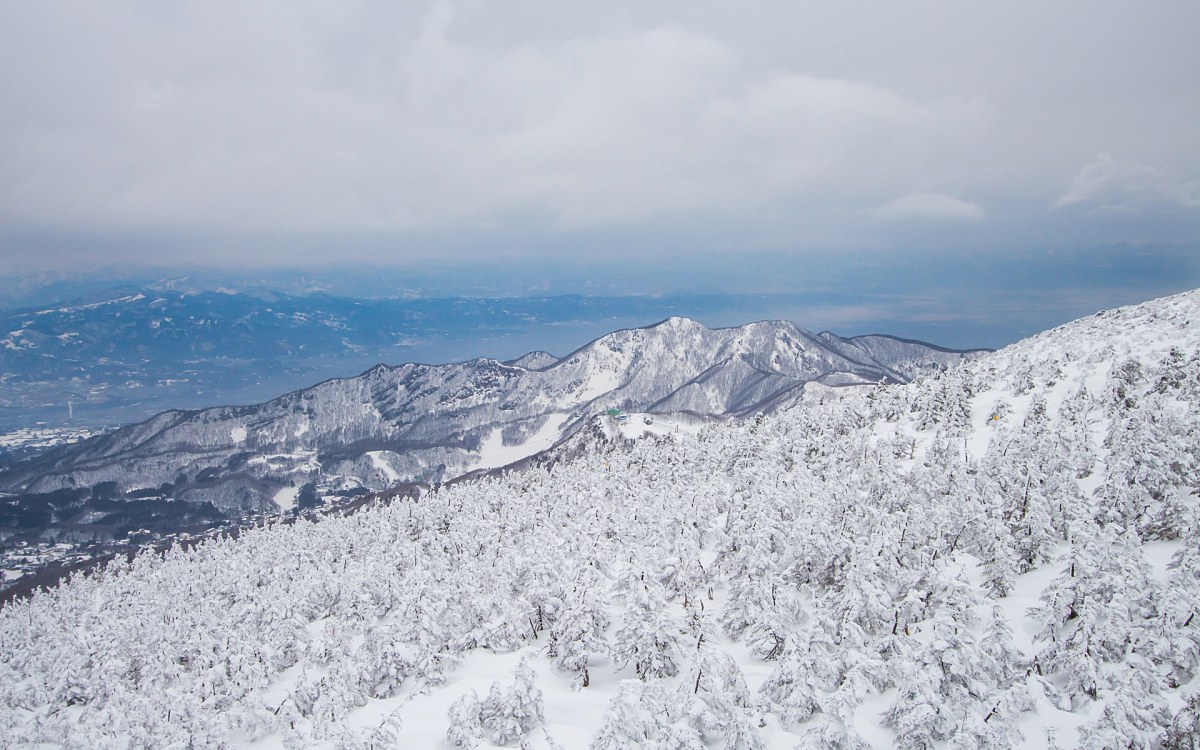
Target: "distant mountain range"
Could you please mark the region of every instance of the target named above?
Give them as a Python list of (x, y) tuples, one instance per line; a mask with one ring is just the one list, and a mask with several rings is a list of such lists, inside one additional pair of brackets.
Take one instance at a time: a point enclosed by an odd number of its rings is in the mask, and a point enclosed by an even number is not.
[(0, 490), (17, 495), (28, 508), (43, 508), (51, 496), (61, 505), (47, 524), (87, 534), (88, 502), (131, 497), (213, 508), (228, 516), (262, 508), (287, 508), (320, 495), (383, 489), (410, 482), (437, 482), (513, 463), (554, 446), (611, 409), (626, 415), (670, 415), (681, 421), (743, 416), (795, 403), (809, 390), (883, 382), (906, 382), (916, 374), (946, 368), (984, 351), (958, 351), (886, 336), (841, 338), (830, 333), (812, 334), (789, 322), (761, 322), (735, 328), (710, 329), (685, 318), (673, 317), (653, 326), (609, 333), (561, 359), (539, 351), (508, 362), (486, 359), (443, 365), (377, 366), (357, 377), (330, 380), (259, 405), (165, 412), (145, 421), (16, 463), (0, 474)]
[(41, 424), (45, 427), (106, 427), (142, 420), (167, 409), (198, 408), (217, 403), (251, 403), (328, 378), (359, 372), (379, 362), (448, 362), (476, 356), (511, 357), (535, 347), (568, 350), (615, 328), (642, 325), (674, 315), (716, 314), (718, 320), (746, 320), (749, 314), (719, 313), (734, 310), (772, 310), (776, 299), (767, 295), (589, 296), (569, 295), (513, 298), (361, 299), (314, 293), (295, 295), (265, 288), (217, 291), (176, 290), (174, 281), (156, 285), (106, 288), (63, 302), (0, 312), (0, 433)]

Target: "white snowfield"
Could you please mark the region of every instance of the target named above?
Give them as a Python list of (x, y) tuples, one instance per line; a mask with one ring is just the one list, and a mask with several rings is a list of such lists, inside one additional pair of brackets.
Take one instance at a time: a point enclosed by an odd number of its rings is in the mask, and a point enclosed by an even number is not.
[(472, 471), (501, 468), (547, 450), (562, 438), (564, 424), (571, 418), (571, 414), (550, 414), (535, 432), (516, 445), (505, 445), (503, 438), (503, 428), (497, 426), (483, 442), (478, 452), (477, 462), (472, 466)]
[(96, 432), (85, 428), (24, 428), (0, 434), (0, 448), (42, 448), (82, 441)]
[[(808, 401), (769, 417), (671, 431), (556, 465), (463, 484), (344, 517), (260, 529), (161, 557), (149, 553), (0, 611), (0, 747), (494, 748), (1191, 748), (1200, 707), (1200, 497), (1200, 291), (1080, 320), (932, 378)], [(637, 425), (643, 414), (611, 429)]]
[(273, 501), (276, 506), (284, 510), (290, 510), (295, 507), (301, 487), (284, 487), (279, 489), (273, 497)]

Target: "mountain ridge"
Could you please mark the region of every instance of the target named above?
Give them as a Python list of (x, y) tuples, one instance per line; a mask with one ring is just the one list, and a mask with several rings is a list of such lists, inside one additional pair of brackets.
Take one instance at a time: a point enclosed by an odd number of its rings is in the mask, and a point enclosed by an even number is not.
[[(174, 408), (193, 409), (234, 402), (257, 403), (327, 378), (364, 370), (378, 362), (454, 362), (485, 354), (506, 361), (529, 354), (529, 349), (570, 350), (615, 329), (657, 322), (680, 312), (715, 323), (778, 316), (780, 311), (813, 302), (802, 296), (684, 294), (666, 297), (558, 295), (497, 298), (493, 297), (358, 299), (316, 293), (298, 296), (270, 289), (184, 291), (133, 285), (42, 306), (0, 311), (0, 434), (42, 423), (48, 428), (110, 428)], [(558, 357), (530, 360), (547, 367)]]
[(740, 326), (713, 329), (681, 316), (671, 316), (656, 324), (610, 332), (562, 357), (535, 352), (507, 362), (485, 357), (442, 365), (415, 363), (377, 365), (356, 376), (328, 379), (262, 403), (167, 411), (134, 425), (56, 450), (0, 474), (0, 489), (22, 493), (41, 493), (113, 483), (124, 492), (167, 486), (172, 498), (213, 504), (226, 512), (287, 503), (287, 488), (316, 482), (330, 490), (385, 489), (401, 480), (446, 481), (492, 461), (485, 452), (507, 451), (516, 461), (550, 447), (608, 408), (653, 414), (684, 414), (721, 419), (774, 410), (799, 399), (810, 382), (835, 387), (881, 382), (905, 382), (916, 372), (940, 369), (980, 355), (981, 350), (956, 351), (878, 335), (845, 339), (814, 334), (789, 321), (758, 321)]

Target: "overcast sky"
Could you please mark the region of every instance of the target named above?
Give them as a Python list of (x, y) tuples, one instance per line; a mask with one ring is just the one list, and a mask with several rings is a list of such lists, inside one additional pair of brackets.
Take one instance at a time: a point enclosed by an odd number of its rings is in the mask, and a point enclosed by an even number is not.
[(8, 271), (116, 262), (293, 265), (329, 259), (418, 264), (431, 257), (479, 262), (545, 258), (569, 267), (574, 259), (704, 256), (716, 269), (750, 253), (906, 253), (918, 262), (927, 253), (995, 254), (1108, 246), (1200, 248), (1200, 10), (1198, 2), (803, 2), (507, 2), (89, 1), (0, 0), (0, 248)]

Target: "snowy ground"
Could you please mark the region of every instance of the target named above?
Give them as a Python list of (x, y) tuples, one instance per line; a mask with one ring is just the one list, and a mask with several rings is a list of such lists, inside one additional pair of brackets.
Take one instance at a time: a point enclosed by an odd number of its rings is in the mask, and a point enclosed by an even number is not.
[(291, 486), (282, 488), (275, 493), (273, 500), (275, 504), (280, 510), (285, 512), (290, 510), (295, 507), (300, 488)]
[(505, 445), (502, 436), (503, 429), (498, 427), (491, 432), (481, 445), (478, 457), (472, 466), (471, 471), (500, 468), (551, 448), (562, 437), (562, 427), (571, 416), (567, 414), (551, 414), (537, 431), (520, 444), (514, 445)]
[(24, 428), (0, 434), (0, 448), (14, 449), (27, 448), (41, 449), (77, 442), (96, 434), (94, 430), (79, 428), (54, 428), (50, 429), (32, 428)]
[[(1200, 631), (1192, 625), (1200, 598), (1200, 327), (1200, 293), (1079, 322), (908, 387), (869, 388), (758, 420), (694, 428), (658, 416), (603, 420), (612, 435), (660, 437), (601, 446), (578, 461), (461, 484), (352, 515), (254, 530), (159, 558), (149, 555), (0, 612), (0, 746), (156, 745), (315, 748), (447, 747), (447, 732), (501, 736), (529, 748), (1052, 747), (1152, 747), (1195, 703)], [(484, 440), (483, 463), (500, 467), (556, 436), (564, 415), (516, 446), (504, 446), (499, 432)]]

